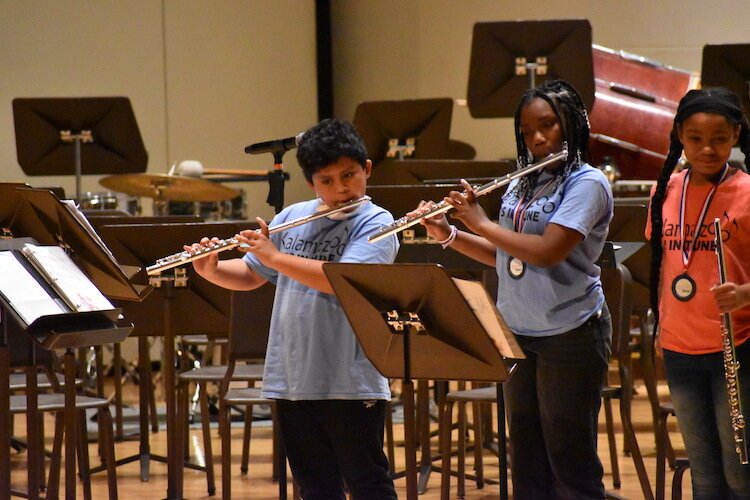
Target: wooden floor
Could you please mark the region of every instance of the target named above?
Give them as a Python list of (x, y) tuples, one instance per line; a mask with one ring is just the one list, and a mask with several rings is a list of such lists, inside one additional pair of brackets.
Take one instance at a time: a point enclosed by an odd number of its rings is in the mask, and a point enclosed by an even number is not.
[[(271, 428), (266, 426), (253, 428), (250, 467), (248, 475), (241, 474), (239, 468), (242, 434), (242, 428), (232, 428), (232, 498), (278, 499), (278, 485), (271, 481)], [(166, 497), (166, 464), (151, 461), (149, 482), (140, 482), (138, 462), (118, 467), (118, 486), (120, 498), (158, 499)], [(620, 496), (631, 499), (643, 498), (631, 457), (622, 455), (622, 435), (618, 417), (614, 418), (616, 422), (622, 485), (617, 491), (613, 489), (608, 447), (604, 430), (604, 411), (600, 415), (599, 448), (605, 471), (605, 487)], [(643, 387), (639, 386), (634, 402), (634, 425), (652, 485), (655, 481), (655, 449), (650, 412)], [(207, 495), (205, 473), (188, 469), (185, 472), (185, 499), (220, 498), (220, 440), (216, 434), (213, 442), (217, 476), (217, 495), (211, 498)], [(13, 488), (25, 490), (26, 478), (26, 453), (11, 452)], [(467, 481), (466, 498), (473, 500), (499, 498), (499, 488), (495, 485), (487, 485), (479, 491), (473, 482)], [(426, 500), (439, 499), (440, 473), (432, 473), (429, 479), (427, 491), (419, 498)], [(153, 454), (165, 455), (166, 447), (166, 432), (162, 430), (149, 436)], [(138, 453), (138, 440), (117, 442), (115, 451), (118, 459)], [(200, 461), (203, 454), (202, 440), (198, 429), (190, 432), (189, 440), (191, 453), (196, 460)], [(106, 477), (104, 473), (98, 473), (93, 480), (93, 498), (107, 498)], [(498, 479), (498, 459), (487, 451), (485, 455), (485, 477)], [(669, 428), (672, 441), (678, 455), (684, 455), (683, 444), (675, 426)], [(691, 499), (689, 471), (683, 479), (684, 499)], [(403, 470), (403, 448), (396, 448), (396, 470)], [(406, 498), (405, 479), (397, 479), (396, 486), (400, 498)], [(24, 419), (17, 419), (14, 435), (24, 436)], [(96, 447), (94, 443), (90, 447), (92, 462), (96, 462)], [(671, 472), (667, 471), (667, 499), (670, 494)], [(137, 398), (137, 389), (131, 386), (126, 394)], [(396, 424), (397, 439), (403, 435), (403, 426)], [(455, 498), (455, 478), (453, 478), (451, 498)], [(472, 460), (469, 456), (467, 470), (471, 470)], [(79, 486), (78, 499), (83, 497)], [(615, 402), (614, 414), (619, 415)], [(129, 403), (136, 405), (137, 401), (130, 399)], [(661, 386), (659, 391), (666, 391), (665, 387)], [(50, 422), (46, 429), (53, 428)]]

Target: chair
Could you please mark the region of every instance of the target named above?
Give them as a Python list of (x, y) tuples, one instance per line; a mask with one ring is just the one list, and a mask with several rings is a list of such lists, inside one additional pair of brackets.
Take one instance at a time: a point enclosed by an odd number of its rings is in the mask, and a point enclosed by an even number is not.
[[(39, 377), (39, 383), (36, 388), (37, 409), (38, 413), (55, 412), (55, 433), (48, 480), (46, 498), (57, 498), (59, 485), (64, 426), (63, 413), (65, 409), (65, 395), (61, 392), (63, 385), (58, 381), (54, 371), (55, 361), (54, 353), (43, 349), (26, 336), (14, 321), (8, 323), (8, 341), (11, 367), (26, 367), (26, 372), (42, 369), (45, 375)], [(118, 498), (116, 478), (112, 415), (109, 410), (109, 401), (105, 398), (88, 397), (76, 394), (75, 407), (80, 417), (76, 425), (79, 453), (79, 474), (82, 481), (84, 498), (91, 499), (90, 475), (99, 470), (107, 469), (108, 479), (109, 499)], [(89, 467), (85, 409), (96, 409), (98, 413), (98, 421), (102, 459), (102, 466), (93, 469)], [(44, 473), (43, 449), (34, 449), (28, 448), (30, 469), (39, 468), (33, 475), (43, 481)], [(26, 414), (29, 410), (27, 402), (28, 394), (10, 395), (10, 415)], [(11, 378), (11, 388), (15, 390), (29, 389), (16, 375)], [(27, 429), (27, 433), (36, 432), (43, 436), (43, 428), (41, 418), (38, 429)], [(40, 388), (56, 391), (51, 393), (38, 393)], [(43, 438), (37, 437), (35, 441), (43, 446)], [(12, 491), (19, 496), (27, 496), (24, 492)]]
[[(457, 481), (457, 498), (463, 499), (465, 494), (465, 473), (466, 439), (468, 427), (466, 412), (466, 404), (470, 402), (473, 406), (474, 430), (474, 453), (475, 459), (474, 466), (476, 474), (474, 478), (478, 489), (483, 488), (485, 481), (483, 470), (483, 459), (482, 452), (485, 441), (483, 437), (480, 403), (490, 404), (498, 402), (497, 398), (498, 394), (496, 385), (467, 390), (463, 389), (463, 383), (459, 383), (459, 390), (450, 392), (445, 395), (440, 426), (441, 430), (442, 480), (442, 498), (449, 498), (449, 494), (451, 467), (451, 448), (452, 414), (454, 404), (458, 403), (458, 441), (457, 458), (458, 462)], [(498, 421), (498, 439), (505, 439), (504, 426)], [(504, 462), (499, 459), (499, 466), (503, 467)], [(500, 470), (500, 478), (504, 475), (505, 471)]]
[(656, 486), (656, 500), (664, 500), (666, 494), (665, 490), (666, 466), (669, 463), (670, 468), (674, 470), (672, 485), (672, 500), (678, 500), (682, 498), (682, 478), (685, 472), (690, 466), (688, 458), (675, 458), (670, 444), (667, 422), (669, 416), (675, 416), (675, 411), (672, 402), (664, 402), (659, 407), (659, 417), (657, 429), (657, 435), (660, 437), (657, 443)]
[(653, 494), (637, 441), (631, 417), (631, 406), (633, 390), (633, 383), (631, 369), (631, 353), (629, 336), (632, 301), (632, 279), (629, 271), (624, 265), (619, 264), (614, 267), (603, 267), (601, 277), (604, 293), (612, 318), (612, 356), (617, 362), (620, 385), (616, 387), (606, 386), (602, 393), (615, 489), (620, 487), (619, 468), (614, 433), (611, 400), (617, 398), (620, 402), (620, 416), (623, 428), (624, 439), (631, 453), (644, 497), (653, 500)]
[[(270, 316), (275, 288), (269, 283), (258, 289), (248, 292), (232, 292), (231, 299), (229, 338), (227, 349), (228, 365), (214, 366), (205, 366), (178, 374), (178, 407), (185, 408), (187, 404), (188, 387), (191, 383), (202, 384), (199, 396), (205, 458), (206, 462), (205, 466), (188, 463), (187, 467), (206, 471), (209, 496), (215, 494), (215, 481), (210, 430), (210, 418), (206, 385), (212, 382), (228, 386), (230, 382), (245, 382), (250, 387), (262, 379), (264, 366), (260, 361), (264, 358), (270, 324)], [(251, 408), (245, 413), (245, 436), (241, 472), (246, 473), (248, 469), (250, 438), (252, 422), (252, 413)], [(184, 417), (179, 428), (187, 432), (188, 420), (186, 412), (181, 412)], [(220, 388), (220, 401), (222, 392)]]

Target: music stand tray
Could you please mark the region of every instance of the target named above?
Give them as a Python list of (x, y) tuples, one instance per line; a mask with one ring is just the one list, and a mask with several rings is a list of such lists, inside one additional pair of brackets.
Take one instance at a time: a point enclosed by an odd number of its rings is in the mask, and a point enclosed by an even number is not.
[(72, 259), (108, 298), (136, 301), (142, 300), (143, 295), (148, 291), (146, 287), (134, 286), (122, 268), (99, 238), (98, 234), (84, 225), (51, 191), (40, 189), (27, 189), (18, 187), (14, 190), (16, 195), (23, 203), (15, 208), (14, 214), (10, 217), (9, 228), (15, 237), (32, 237), (42, 245), (62, 245), (72, 249)]
[[(426, 264), (356, 264), (326, 263), (323, 268), (367, 357), (383, 376), (403, 380), (403, 392), (407, 470), (407, 498), (415, 500), (417, 493), (416, 464), (414, 430), (414, 379), (433, 380), (466, 380), (502, 382), (510, 377), (509, 363), (524, 356), (512, 334), (491, 302), (483, 308), (471, 292), (459, 290), (459, 286), (441, 266)], [(496, 324), (494, 329), (490, 323), (493, 319)]]
[(562, 79), (574, 86), (581, 96), (586, 108), (590, 110), (593, 104), (595, 91), (593, 70), (591, 25), (587, 19), (569, 19), (565, 20), (548, 20), (483, 22), (474, 24), (467, 95), (468, 105), (471, 115), (476, 118), (513, 117), (519, 99), (526, 90), (537, 86), (545, 80)]

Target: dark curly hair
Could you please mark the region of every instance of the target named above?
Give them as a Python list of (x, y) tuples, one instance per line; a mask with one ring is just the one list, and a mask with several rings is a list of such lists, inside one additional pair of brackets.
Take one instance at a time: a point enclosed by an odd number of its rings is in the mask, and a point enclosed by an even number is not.
[(350, 158), (359, 164), (364, 168), (367, 160), (367, 154), (365, 146), (359, 134), (351, 123), (345, 121), (333, 119), (325, 119), (305, 132), (299, 143), (296, 156), (299, 163), (308, 182), (312, 182), (312, 174), (336, 162), (342, 157)]
[[(567, 144), (568, 150), (568, 157), (565, 167), (555, 184), (555, 188), (574, 170), (578, 168), (582, 161), (590, 162), (589, 143), (589, 119), (582, 100), (576, 89), (570, 84), (563, 80), (550, 80), (545, 82), (540, 86), (526, 91), (521, 98), (515, 113), (515, 132), (519, 169), (527, 166), (529, 159), (529, 150), (524, 141), (520, 126), (521, 112), (525, 106), (535, 99), (542, 99), (550, 105), (560, 123), (562, 129), (563, 139)], [(513, 191), (514, 195), (519, 196), (528, 195), (534, 188), (539, 171), (526, 176), (518, 183)]]
[(650, 243), (652, 254), (650, 273), (650, 303), (655, 319), (654, 334), (656, 334), (659, 318), (658, 300), (661, 265), (663, 254), (662, 242), (663, 222), (662, 208), (669, 180), (682, 154), (683, 146), (678, 137), (679, 128), (686, 119), (697, 113), (703, 112), (723, 115), (732, 124), (740, 126), (738, 144), (745, 157), (745, 171), (750, 167), (750, 129), (747, 118), (743, 114), (740, 100), (736, 94), (724, 88), (711, 88), (691, 90), (680, 100), (670, 135), (670, 149), (659, 177), (650, 203), (651, 228)]

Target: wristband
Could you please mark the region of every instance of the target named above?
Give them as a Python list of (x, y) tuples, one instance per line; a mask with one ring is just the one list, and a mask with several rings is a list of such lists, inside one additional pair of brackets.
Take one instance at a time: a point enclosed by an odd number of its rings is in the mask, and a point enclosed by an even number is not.
[(445, 239), (437, 242), (441, 245), (443, 249), (447, 248), (455, 241), (458, 231), (457, 227), (454, 225), (450, 225), (450, 232), (449, 236)]

